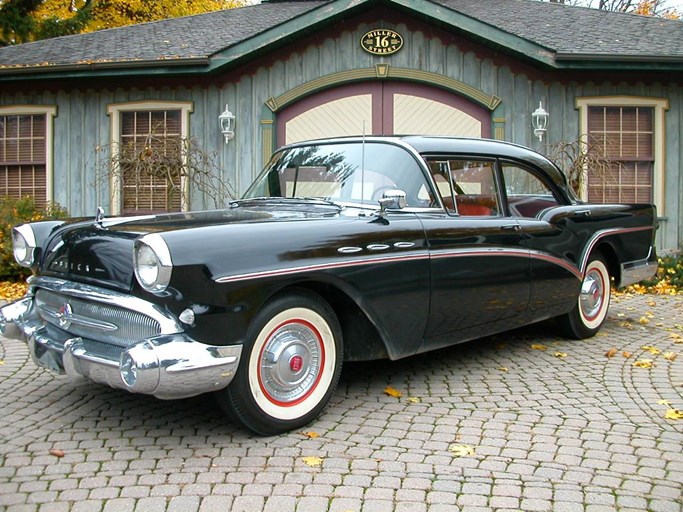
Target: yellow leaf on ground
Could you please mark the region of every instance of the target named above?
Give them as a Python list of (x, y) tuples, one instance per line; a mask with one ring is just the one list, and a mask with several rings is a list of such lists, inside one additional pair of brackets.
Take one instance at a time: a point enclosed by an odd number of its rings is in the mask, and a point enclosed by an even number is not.
[(390, 386), (387, 386), (384, 391), (387, 395), (397, 398), (400, 398), (403, 394), (399, 391)]
[(640, 347), (644, 350), (647, 351), (653, 355), (659, 355), (661, 352), (661, 350), (654, 346), (645, 345), (645, 346)]
[(475, 450), (473, 446), (467, 445), (453, 444), (449, 446), (449, 451), (453, 453), (455, 456), (460, 457), (467, 456), (475, 454)]
[(305, 432), (301, 432), (301, 434), (311, 439), (314, 439), (320, 437), (319, 434), (313, 431), (303, 431)]
[(639, 360), (633, 363), (633, 366), (636, 367), (640, 368), (649, 369), (653, 367), (654, 365), (652, 360), (646, 359), (642, 359), (644, 360)]
[(307, 457), (303, 457), (302, 459), (305, 464), (310, 467), (319, 467), (322, 465), (323, 459), (319, 457), (314, 456), (311, 456)]
[(667, 400), (662, 399), (657, 402), (658, 405), (670, 405), (670, 402)]
[(656, 306), (656, 302), (653, 300), (649, 300), (647, 303), (647, 305), (651, 307), (655, 307)]
[(558, 358), (565, 358), (569, 355), (568, 354), (564, 352), (559, 352), (559, 351), (554, 353), (554, 356)]
[(630, 358), (632, 355), (632, 353), (630, 352), (624, 351), (622, 354), (624, 358)]
[(677, 357), (677, 353), (671, 352), (665, 352), (663, 355), (664, 359), (665, 359), (669, 361), (674, 361), (676, 358)]
[(421, 403), (421, 398), (417, 397), (408, 397), (407, 400), (410, 403)]
[(639, 319), (639, 323), (642, 325), (645, 325), (649, 323), (650, 321), (647, 317), (643, 316)]
[(4, 365), (5, 363), (5, 361), (4, 360), (0, 360), (0, 365)]
[(531, 349), (544, 351), (547, 350), (548, 347), (544, 345), (540, 344), (532, 344), (530, 347)]
[(609, 358), (613, 357), (617, 354), (618, 350), (614, 347), (610, 348), (605, 354), (605, 356)]
[(666, 412), (665, 417), (666, 419), (675, 420), (679, 420), (683, 419), (683, 411), (675, 409), (670, 409)]
[(498, 370), (503, 372), (507, 372), (508, 370), (508, 368), (506, 367), (499, 367)]

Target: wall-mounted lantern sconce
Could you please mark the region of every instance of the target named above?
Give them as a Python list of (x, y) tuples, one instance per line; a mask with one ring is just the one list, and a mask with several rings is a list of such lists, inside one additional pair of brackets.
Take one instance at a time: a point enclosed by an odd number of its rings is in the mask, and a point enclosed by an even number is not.
[(543, 102), (539, 101), (539, 107), (532, 114), (532, 123), (534, 130), (534, 135), (538, 137), (539, 141), (543, 141), (543, 135), (546, 133), (549, 116), (549, 113), (542, 107), (542, 103)]
[(226, 108), (224, 112), (219, 116), (219, 120), (221, 131), (225, 138), (226, 145), (230, 140), (234, 138), (235, 134), (234, 132), (235, 116), (229, 109), (226, 103)]

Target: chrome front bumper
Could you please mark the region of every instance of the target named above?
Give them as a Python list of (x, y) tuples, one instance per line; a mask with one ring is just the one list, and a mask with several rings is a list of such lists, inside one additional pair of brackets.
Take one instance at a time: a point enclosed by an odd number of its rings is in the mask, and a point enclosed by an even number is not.
[[(64, 289), (71, 291), (79, 287), (73, 283), (63, 286), (66, 282), (41, 278), (34, 281), (28, 295), (19, 301), (0, 307), (0, 333), (7, 337), (25, 340), (28, 344), (32, 359), (38, 365), (69, 377), (73, 381), (81, 381), (85, 378), (103, 384), (137, 393), (148, 394), (163, 399), (173, 399), (189, 397), (224, 388), (230, 383), (238, 367), (242, 346), (214, 346), (201, 343), (191, 338), (179, 329), (177, 333), (164, 329), (162, 334), (133, 342), (124, 347), (109, 347), (117, 350), (101, 350), (107, 347), (105, 343), (74, 336), (47, 323), (38, 314), (33, 289), (39, 286), (48, 286), (51, 290)], [(126, 299), (125, 295), (98, 289), (99, 294), (94, 302), (116, 303), (118, 307), (125, 307)], [(168, 325), (176, 320), (167, 317)]]

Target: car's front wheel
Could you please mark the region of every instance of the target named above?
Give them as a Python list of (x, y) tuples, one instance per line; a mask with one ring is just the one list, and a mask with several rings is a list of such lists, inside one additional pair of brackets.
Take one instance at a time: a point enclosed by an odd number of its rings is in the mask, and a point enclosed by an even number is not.
[(578, 339), (585, 339), (593, 336), (598, 332), (605, 320), (609, 306), (611, 294), (610, 276), (606, 262), (599, 253), (591, 257), (586, 267), (578, 300), (573, 310), (557, 319), (564, 334), (568, 337)]
[(261, 435), (273, 435), (304, 426), (319, 414), (332, 396), (338, 382), (341, 371), (343, 354), (341, 329), (336, 316), (328, 304), (317, 295), (306, 291), (297, 291), (277, 298), (266, 305), (256, 317), (250, 329), (248, 341), (244, 348), (239, 368), (230, 385), (218, 393), (219, 404), (232, 417), (249, 429)]

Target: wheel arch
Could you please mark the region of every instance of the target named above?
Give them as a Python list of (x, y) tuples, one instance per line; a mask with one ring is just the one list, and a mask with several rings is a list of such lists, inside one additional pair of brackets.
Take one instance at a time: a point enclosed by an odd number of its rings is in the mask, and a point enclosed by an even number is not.
[(372, 322), (366, 312), (353, 300), (349, 294), (333, 284), (314, 280), (307, 280), (294, 283), (280, 289), (267, 300), (273, 300), (279, 296), (301, 290), (312, 292), (324, 300), (330, 305), (337, 317), (341, 328), (344, 344), (344, 361), (363, 361), (390, 358), (386, 346), (380, 335), (379, 331)]
[(620, 277), (620, 265), (616, 250), (610, 241), (604, 240), (591, 250), (591, 254), (600, 253), (604, 259), (611, 278), (613, 278), (614, 282), (618, 284)]

